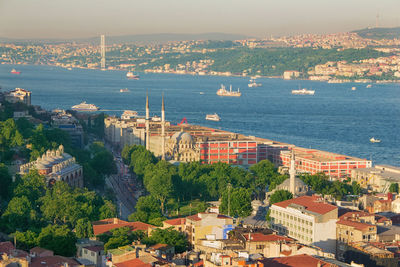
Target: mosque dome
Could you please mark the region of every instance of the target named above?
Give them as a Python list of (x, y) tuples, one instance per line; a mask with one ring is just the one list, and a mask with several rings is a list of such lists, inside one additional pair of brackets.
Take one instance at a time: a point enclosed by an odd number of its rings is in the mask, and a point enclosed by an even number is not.
[(185, 132), (177, 132), (172, 135), (172, 139), (177, 143), (181, 142), (188, 143), (193, 143), (193, 139), (191, 135), (189, 133)]

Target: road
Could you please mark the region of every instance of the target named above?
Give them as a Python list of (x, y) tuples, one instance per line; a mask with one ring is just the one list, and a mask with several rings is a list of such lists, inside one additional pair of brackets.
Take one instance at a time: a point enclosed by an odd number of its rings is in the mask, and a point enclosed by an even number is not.
[(135, 180), (133, 174), (129, 170), (128, 166), (124, 164), (122, 160), (119, 152), (113, 149), (109, 145), (105, 145), (106, 148), (113, 153), (114, 158), (117, 168), (117, 174), (111, 175), (106, 178), (106, 184), (113, 190), (115, 194), (117, 199), (117, 203), (119, 211), (119, 217), (124, 220), (127, 220), (128, 216), (135, 211), (135, 207), (137, 200), (140, 195), (140, 191), (135, 185)]

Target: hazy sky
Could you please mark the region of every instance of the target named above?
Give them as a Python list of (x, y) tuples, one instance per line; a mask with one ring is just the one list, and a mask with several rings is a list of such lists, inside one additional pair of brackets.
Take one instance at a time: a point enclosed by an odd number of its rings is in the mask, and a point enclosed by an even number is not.
[(284, 35), (300, 33), (329, 33), (353, 30), (375, 25), (376, 16), (379, 12), (380, 25), (388, 27), (400, 26), (400, 0), (0, 0), (0, 37), (21, 38), (60, 38), (89, 37), (101, 34), (114, 35), (160, 33), (198, 33), (213, 32), (236, 33), (262, 37), (272, 35)]

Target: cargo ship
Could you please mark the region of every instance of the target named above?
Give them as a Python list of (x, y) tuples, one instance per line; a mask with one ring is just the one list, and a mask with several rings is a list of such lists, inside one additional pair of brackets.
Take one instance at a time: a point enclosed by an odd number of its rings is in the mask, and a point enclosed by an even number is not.
[(215, 114), (207, 114), (205, 119), (207, 120), (214, 121), (220, 121), (220, 118), (218, 114), (214, 113)]
[(126, 75), (127, 78), (130, 79), (138, 80), (139, 78), (139, 76), (134, 74), (133, 72), (129, 71)]
[(93, 104), (87, 104), (86, 101), (83, 102), (77, 105), (71, 106), (72, 110), (81, 111), (95, 111), (99, 110), (99, 108)]
[(316, 90), (308, 90), (304, 88), (303, 89), (293, 90), (292, 89), (292, 94), (299, 95), (314, 95), (315, 91)]
[(241, 92), (240, 91), (238, 87), (238, 91), (232, 91), (232, 86), (230, 86), (230, 90), (228, 92), (226, 89), (224, 85), (222, 84), (221, 83), (221, 87), (216, 93), (217, 95), (222, 96), (226, 96), (239, 97), (241, 96)]
[(11, 72), (11, 74), (21, 74), (21, 72), (16, 70), (17, 69), (12, 69)]

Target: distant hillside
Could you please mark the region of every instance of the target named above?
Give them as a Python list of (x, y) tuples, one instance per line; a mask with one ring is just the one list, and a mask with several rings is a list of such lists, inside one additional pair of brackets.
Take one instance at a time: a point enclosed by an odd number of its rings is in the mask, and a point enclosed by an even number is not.
[[(106, 36), (106, 44), (127, 43), (164, 43), (170, 41), (202, 40), (233, 40), (253, 38), (250, 36), (241, 35), (237, 34), (215, 33), (191, 34), (184, 34), (164, 33), (159, 34), (145, 34), (135, 35), (113, 36)], [(100, 43), (100, 36), (97, 37), (86, 38), (70, 39), (22, 39), (0, 38), (0, 42), (7, 42), (32, 43), (54, 43), (69, 42), (73, 41), (79, 43)]]
[(377, 39), (389, 39), (400, 38), (400, 27), (396, 27), (394, 28), (369, 28), (353, 31), (353, 32), (358, 34), (359, 35), (364, 38)]

